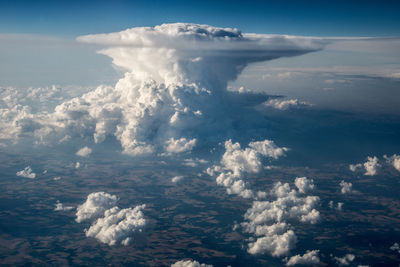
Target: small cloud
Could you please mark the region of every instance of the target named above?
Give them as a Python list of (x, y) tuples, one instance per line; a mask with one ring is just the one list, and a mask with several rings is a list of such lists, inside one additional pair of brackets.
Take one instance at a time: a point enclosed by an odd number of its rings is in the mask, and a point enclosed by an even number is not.
[(74, 209), (74, 207), (72, 206), (65, 206), (57, 200), (56, 204), (54, 205), (56, 206), (54, 210), (55, 211), (68, 211)]
[(355, 258), (355, 255), (351, 254), (346, 254), (345, 256), (341, 258), (337, 257), (334, 257), (334, 258), (338, 264), (338, 265), (342, 266), (346, 266), (350, 264)]
[(352, 183), (349, 183), (345, 182), (342, 180), (339, 185), (341, 186), (341, 193), (344, 194), (352, 193)]
[(36, 175), (32, 170), (30, 166), (26, 166), (28, 167), (25, 167), (25, 169), (20, 171), (16, 173), (17, 176), (22, 177), (33, 179), (37, 176)]
[(305, 107), (311, 106), (311, 104), (307, 102), (298, 100), (298, 99), (281, 100), (279, 99), (271, 99), (261, 104), (264, 105), (266, 107), (268, 107), (280, 110), (287, 110), (292, 108), (296, 108)]
[(199, 62), (203, 60), (203, 58), (201, 57), (198, 57), (194, 58), (190, 61), (195, 62)]
[(390, 248), (391, 250), (396, 251), (400, 254), (400, 247), (398, 243), (397, 242), (393, 244)]
[(378, 162), (378, 158), (376, 157), (368, 157), (366, 162), (363, 164), (366, 171), (364, 174), (365, 175), (372, 176), (376, 175), (377, 171), (377, 168), (381, 166), (380, 165)]
[(184, 260), (178, 261), (172, 264), (171, 267), (213, 267), (213, 265), (203, 264), (202, 262), (202, 264), (197, 261), (193, 260), (189, 259), (191, 260)]
[(133, 239), (130, 235), (134, 232), (141, 232), (144, 227), (147, 223), (145, 219), (142, 211), (145, 207), (145, 205), (140, 205), (133, 208), (120, 209), (120, 208), (116, 206), (104, 211), (104, 217), (101, 217), (94, 222), (85, 232), (87, 237), (93, 237), (97, 239), (101, 242), (107, 244), (111, 246), (119, 243), (125, 246), (129, 245)]
[(76, 220), (78, 223), (82, 222), (86, 220), (92, 220), (97, 218), (103, 216), (104, 211), (116, 205), (118, 199), (115, 195), (111, 195), (107, 193), (103, 192), (95, 192), (97, 193), (92, 193), (88, 195), (86, 201), (82, 204), (77, 207)]
[(176, 183), (181, 182), (179, 181), (183, 180), (184, 176), (176, 176), (172, 178), (171, 181), (171, 182)]
[(241, 93), (245, 93), (246, 91), (244, 87), (242, 86), (238, 88), (238, 92)]
[(298, 264), (305, 265), (316, 265), (320, 263), (320, 260), (318, 254), (319, 254), (319, 250), (311, 250), (313, 251), (308, 251), (303, 255), (296, 255), (291, 257), (286, 264), (286, 266), (293, 266)]
[(307, 179), (307, 177), (297, 177), (295, 180), (295, 185), (298, 189), (300, 193), (306, 193), (313, 190), (314, 188), (313, 180), (311, 179)]
[(191, 151), (196, 144), (196, 139), (187, 140), (187, 139), (183, 137), (179, 139), (170, 138), (166, 143), (165, 150), (169, 153), (179, 153), (189, 151)]
[(385, 155), (384, 156), (384, 157), (388, 163), (392, 165), (396, 170), (400, 171), (400, 155), (398, 155), (394, 154), (393, 156), (389, 157)]
[(92, 153), (92, 149), (86, 146), (82, 148), (77, 151), (76, 154), (77, 155), (81, 157), (87, 157)]
[(349, 167), (350, 171), (354, 172), (358, 170), (359, 169), (360, 169), (364, 166), (360, 163), (358, 164), (350, 164)]
[(194, 159), (190, 158), (188, 159), (184, 159), (184, 161), (183, 165), (191, 167), (196, 167), (200, 164), (204, 164), (208, 163), (208, 161), (203, 159), (197, 159), (199, 158)]
[(102, 192), (96, 192), (88, 195), (86, 201), (77, 207), (76, 217), (76, 222), (80, 223), (84, 221), (90, 221), (92, 224), (89, 229), (85, 230), (86, 236), (95, 238), (101, 242), (110, 245), (110, 246), (119, 243), (126, 246), (132, 241), (131, 233), (138, 231), (141, 232), (146, 223), (142, 210), (146, 205), (139, 205), (133, 208), (120, 209), (116, 204), (118, 200), (117, 196)]
[(377, 169), (381, 166), (378, 162), (378, 158), (375, 156), (373, 157), (367, 157), (367, 161), (365, 163), (351, 164), (349, 166), (350, 171), (354, 172), (360, 169), (364, 169), (365, 171), (364, 175), (369, 176), (373, 176), (377, 174)]
[(330, 201), (329, 204), (328, 204), (331, 209), (335, 209), (339, 211), (342, 211), (342, 208), (344, 203), (340, 202), (338, 202), (336, 207), (334, 207), (334, 202), (332, 201)]

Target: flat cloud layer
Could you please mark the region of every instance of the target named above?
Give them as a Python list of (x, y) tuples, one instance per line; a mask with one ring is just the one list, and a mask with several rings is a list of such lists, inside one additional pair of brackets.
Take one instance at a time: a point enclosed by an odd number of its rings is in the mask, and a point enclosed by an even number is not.
[[(176, 23), (150, 27), (140, 27), (114, 33), (82, 36), (76, 39), (81, 42), (98, 44), (103, 47), (99, 52), (112, 58), (114, 65), (126, 71), (124, 77), (120, 79), (114, 87), (101, 86), (82, 95), (69, 99), (58, 97), (62, 100), (51, 108), (43, 109), (33, 109), (25, 102), (11, 104), (4, 102), (1, 107), (0, 139), (17, 139), (26, 136), (34, 137), (39, 143), (54, 142), (66, 142), (74, 138), (87, 137), (95, 143), (102, 143), (108, 138), (114, 138), (119, 141), (125, 154), (132, 155), (144, 155), (154, 153), (188, 153), (207, 138), (214, 138), (216, 134), (220, 136), (231, 129), (231, 111), (235, 105), (227, 97), (227, 82), (234, 80), (249, 63), (299, 55), (322, 49), (328, 41), (322, 38), (301, 37), (278, 35), (245, 34), (236, 29), (214, 27), (206, 25)], [(60, 93), (56, 87), (50, 94), (43, 97), (50, 99)], [(17, 91), (4, 90), (4, 94), (11, 99)]]

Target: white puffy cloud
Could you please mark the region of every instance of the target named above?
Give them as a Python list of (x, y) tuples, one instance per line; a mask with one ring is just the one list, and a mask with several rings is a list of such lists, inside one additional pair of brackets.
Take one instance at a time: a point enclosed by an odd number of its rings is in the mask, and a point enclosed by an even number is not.
[(279, 147), (275, 145), (274, 141), (270, 140), (263, 140), (265, 141), (261, 141), (253, 142), (249, 143), (249, 147), (253, 149), (259, 153), (263, 156), (269, 157), (275, 159), (277, 159), (285, 154), (285, 152), (289, 150), (288, 148), (284, 147)]
[(117, 196), (102, 192), (96, 192), (88, 195), (87, 200), (81, 205), (77, 207), (76, 220), (79, 224), (84, 221), (89, 221), (93, 224), (85, 231), (87, 237), (93, 237), (103, 243), (105, 243), (111, 246), (119, 243), (123, 245), (129, 245), (133, 238), (131, 237), (134, 232), (141, 231), (146, 224), (146, 220), (142, 211), (145, 207), (145, 205), (139, 205), (133, 208), (120, 209), (116, 204), (118, 200)]
[(182, 261), (178, 261), (172, 264), (171, 267), (212, 267), (213, 265), (204, 264), (194, 260), (180, 260)]
[(349, 183), (345, 182), (342, 180), (339, 185), (340, 185), (341, 189), (341, 193), (344, 194), (352, 193), (352, 183)]
[(273, 201), (255, 201), (250, 209), (246, 213), (245, 218), (251, 220), (249, 221), (258, 223), (273, 222), (281, 222), (290, 219), (294, 219), (305, 222), (316, 223), (319, 219), (319, 212), (314, 209), (319, 201), (319, 198), (315, 196), (300, 196), (298, 191), (291, 189), (288, 183), (277, 182), (269, 194), (277, 199)]
[(25, 96), (13, 98), (19, 94), (18, 90), (3, 92), (10, 100), (16, 99), (15, 103), (0, 102), (0, 139), (17, 139), (22, 136), (31, 136), (40, 143), (53, 142), (57, 143), (84, 137), (100, 143), (112, 137), (120, 142), (124, 154), (132, 155), (145, 155), (153, 153), (179, 153), (192, 150), (199, 142), (214, 135), (229, 131), (231, 120), (229, 110), (235, 107), (226, 96), (226, 88), (229, 81), (234, 80), (247, 65), (254, 62), (299, 55), (322, 49), (329, 41), (323, 38), (303, 37), (280, 35), (245, 34), (236, 29), (214, 27), (206, 25), (176, 23), (150, 27), (138, 27), (115, 33), (82, 36), (77, 39), (81, 42), (100, 44), (103, 48), (99, 52), (110, 57), (114, 65), (127, 71), (114, 87), (100, 86), (92, 90), (81, 90), (79, 94), (66, 94), (55, 87), (45, 91), (27, 92), (38, 106), (52, 102), (45, 108), (34, 108)]
[(388, 157), (385, 155), (384, 157), (390, 165), (391, 164), (396, 170), (400, 171), (400, 155), (395, 154), (390, 157)]
[(368, 155), (366, 162), (361, 164), (362, 163), (356, 164), (351, 164), (349, 165), (349, 169), (354, 172), (358, 170), (363, 168), (365, 171), (364, 175), (369, 176), (373, 176), (377, 174), (377, 169), (381, 166), (378, 161), (378, 159), (376, 156), (372, 157), (369, 157)]
[(116, 205), (118, 199), (115, 195), (111, 195), (107, 193), (103, 192), (96, 192), (88, 195), (86, 201), (82, 204), (77, 207), (76, 217), (76, 221), (79, 223), (87, 220), (91, 220), (96, 219), (103, 216), (104, 212), (112, 207)]
[[(294, 232), (290, 227), (288, 222), (293, 221), (307, 222), (313, 224), (319, 220), (320, 214), (315, 208), (320, 199), (315, 196), (300, 196), (300, 192), (290, 188), (289, 184), (277, 182), (269, 194), (277, 199), (273, 201), (254, 201), (252, 207), (247, 210), (244, 216), (246, 221), (240, 224), (245, 232), (256, 235), (256, 241), (248, 243), (248, 252), (252, 254), (260, 254), (269, 253), (270, 255), (278, 257), (287, 254), (295, 245), (297, 238)], [(311, 185), (311, 181), (307, 181), (308, 184)]]
[(351, 254), (346, 254), (345, 256), (341, 258), (339, 257), (334, 257), (334, 258), (337, 262), (338, 264), (342, 266), (346, 266), (350, 264), (355, 258), (355, 255)]
[(33, 171), (30, 166), (28, 166), (23, 169), (25, 170), (18, 171), (16, 174), (17, 176), (22, 177), (33, 179), (37, 176), (36, 175)]
[(80, 149), (76, 152), (76, 155), (83, 157), (87, 157), (92, 153), (92, 149), (86, 146)]
[(298, 264), (305, 265), (316, 265), (320, 263), (320, 259), (318, 255), (319, 254), (319, 250), (311, 250), (313, 251), (308, 251), (303, 255), (296, 255), (291, 257), (286, 264), (288, 266), (293, 266)]
[(376, 157), (368, 157), (367, 160), (363, 165), (366, 171), (364, 175), (372, 176), (376, 175), (377, 171), (377, 168), (381, 165), (378, 162), (378, 158)]
[(171, 138), (168, 140), (166, 142), (165, 150), (170, 153), (179, 153), (189, 151), (193, 149), (193, 148), (196, 144), (196, 139), (187, 140), (187, 139), (183, 137), (181, 138), (176, 140), (173, 138)]
[(280, 110), (287, 110), (292, 108), (296, 108), (303, 107), (311, 106), (311, 104), (307, 102), (298, 100), (299, 99), (290, 99), (286, 100), (276, 99), (271, 99), (263, 103), (263, 106), (272, 108)]
[(122, 209), (116, 206), (109, 209), (104, 212), (104, 216), (96, 220), (90, 227), (86, 232), (86, 237), (93, 237), (99, 240), (100, 242), (105, 243), (111, 246), (119, 243), (123, 245), (127, 245), (131, 242), (132, 238), (130, 237), (132, 233), (138, 231), (142, 231), (146, 223), (142, 209), (145, 208), (145, 205), (139, 205), (134, 208), (130, 208)]
[(244, 180), (245, 173), (256, 173), (260, 171), (262, 167), (262, 158), (265, 157), (276, 159), (284, 155), (288, 148), (276, 146), (274, 142), (270, 140), (258, 141), (249, 143), (248, 147), (242, 150), (239, 143), (232, 143), (232, 139), (225, 142), (225, 152), (223, 155), (219, 166), (215, 166), (208, 169), (208, 174), (213, 175), (218, 172), (220, 172), (216, 179), (218, 184), (226, 187), (228, 194), (236, 194), (246, 198), (250, 198), (257, 195), (252, 190), (248, 189)]
[(58, 199), (55, 205), (56, 206), (54, 210), (55, 211), (68, 211), (74, 209), (74, 207), (72, 206), (64, 206), (60, 201), (59, 203)]
[(300, 193), (306, 193), (313, 190), (314, 188), (313, 180), (306, 177), (297, 177), (295, 180), (295, 185)]
[[(271, 228), (274, 230), (266, 230), (262, 236), (257, 238), (255, 242), (250, 242), (248, 245), (248, 252), (251, 254), (261, 254), (268, 253), (273, 256), (278, 257), (286, 254), (294, 247), (296, 242), (297, 242), (297, 238), (293, 230), (288, 230), (286, 224), (279, 224), (275, 225), (271, 225), (263, 228)], [(284, 225), (284, 227), (281, 226)]]
[[(276, 183), (269, 193), (261, 191), (256, 192), (248, 188), (244, 179), (246, 173), (257, 173), (263, 169), (262, 159), (266, 157), (270, 159), (277, 159), (285, 154), (288, 149), (276, 146), (274, 142), (270, 140), (259, 141), (249, 143), (248, 148), (242, 149), (239, 143), (234, 143), (230, 140), (225, 142), (225, 151), (219, 164), (207, 169), (207, 173), (212, 176), (217, 175), (216, 181), (220, 185), (224, 186), (228, 194), (236, 194), (244, 198), (253, 198), (252, 207), (247, 210), (244, 216), (245, 220), (240, 225), (244, 232), (253, 235), (249, 240), (247, 251), (251, 254), (262, 254), (267, 253), (276, 257), (287, 255), (297, 242), (297, 238), (290, 224), (291, 221), (304, 222), (314, 224), (319, 220), (320, 214), (315, 208), (320, 199), (315, 196), (304, 196), (305, 193), (314, 189), (313, 180), (305, 177), (296, 177), (295, 184), (298, 190), (291, 189), (288, 183)], [(269, 197), (275, 200), (265, 201), (260, 200)]]
[(171, 180), (171, 182), (176, 183), (178, 183), (180, 181), (185, 177), (183, 176), (174, 176)]

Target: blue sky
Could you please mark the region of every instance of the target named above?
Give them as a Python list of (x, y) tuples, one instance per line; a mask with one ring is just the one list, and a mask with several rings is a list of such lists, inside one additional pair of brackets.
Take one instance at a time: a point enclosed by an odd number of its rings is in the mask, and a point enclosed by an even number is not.
[(0, 33), (29, 33), (64, 36), (73, 36), (91, 33), (110, 32), (136, 26), (152, 26), (169, 22), (186, 22), (201, 23), (219, 26), (237, 27), (246, 32), (291, 34), (298, 35), (331, 36), (400, 36), (400, 20), (398, 14), (400, 5), (399, 1), (257, 1), (130, 1), (123, 0), (109, 1), (38, 1), (16, 0), (16, 1), (0, 1)]

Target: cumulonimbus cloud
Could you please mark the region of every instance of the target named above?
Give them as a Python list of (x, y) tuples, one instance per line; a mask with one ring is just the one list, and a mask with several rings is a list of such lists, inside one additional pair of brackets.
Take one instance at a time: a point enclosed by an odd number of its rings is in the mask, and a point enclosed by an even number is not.
[[(101, 46), (99, 52), (112, 58), (113, 64), (124, 70), (125, 74), (114, 87), (101, 86), (82, 95), (61, 102), (51, 109), (44, 109), (34, 113), (31, 108), (22, 104), (1, 107), (0, 115), (3, 119), (1, 123), (0, 138), (12, 138), (30, 135), (42, 142), (50, 140), (57, 142), (84, 136), (91, 138), (96, 143), (100, 143), (112, 137), (119, 141), (125, 154), (132, 155), (144, 155), (154, 153), (168, 154), (189, 152), (206, 139), (230, 130), (231, 112), (235, 105), (227, 98), (227, 83), (235, 79), (249, 63), (299, 55), (320, 50), (328, 43), (327, 39), (321, 38), (278, 35), (247, 34), (235, 29), (185, 23), (175, 23), (151, 27), (138, 27), (115, 33), (89, 35), (78, 37), (77, 41)], [(59, 94), (56, 89), (53, 94)]]

